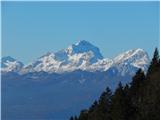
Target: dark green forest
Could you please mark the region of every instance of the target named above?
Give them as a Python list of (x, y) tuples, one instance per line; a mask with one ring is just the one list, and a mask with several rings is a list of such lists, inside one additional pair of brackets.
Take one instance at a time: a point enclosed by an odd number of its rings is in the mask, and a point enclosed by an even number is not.
[(135, 76), (133, 76), (132, 81), (131, 83), (124, 86), (120, 83), (114, 93), (107, 87), (105, 91), (100, 95), (99, 100), (95, 101), (88, 109), (85, 109), (81, 111), (79, 116), (73, 116), (69, 119), (72, 120), (160, 120), (160, 61), (158, 49), (156, 48), (154, 52), (154, 54), (146, 74), (140, 69), (136, 72)]

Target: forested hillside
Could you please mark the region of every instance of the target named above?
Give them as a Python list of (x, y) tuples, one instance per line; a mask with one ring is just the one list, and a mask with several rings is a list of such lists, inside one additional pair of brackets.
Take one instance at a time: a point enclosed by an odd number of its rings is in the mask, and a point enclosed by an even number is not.
[(156, 47), (151, 63), (146, 74), (140, 69), (138, 70), (133, 78), (131, 83), (124, 86), (120, 83), (114, 93), (108, 88), (102, 93), (98, 101), (95, 101), (88, 109), (82, 110), (79, 116), (75, 116), (70, 118), (70, 120), (160, 120), (160, 60), (158, 50)]

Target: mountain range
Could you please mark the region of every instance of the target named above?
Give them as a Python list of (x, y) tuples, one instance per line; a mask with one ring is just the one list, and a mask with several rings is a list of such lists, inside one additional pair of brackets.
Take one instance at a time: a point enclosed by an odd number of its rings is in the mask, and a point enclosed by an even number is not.
[(87, 41), (83, 40), (82, 40), (77, 43), (72, 45), (67, 48), (54, 53), (53, 52), (49, 52), (32, 62), (27, 65), (25, 65), (21, 62), (9, 56), (5, 57), (2, 58), (2, 66), (1, 71), (4, 72), (16, 72), (20, 74), (24, 74), (32, 72), (42, 72), (40, 71), (51, 73), (58, 73), (71, 72), (76, 70), (93, 71), (106, 71), (112, 68), (115, 68), (123, 75), (127, 73), (132, 74), (136, 72), (134, 71), (138, 69), (136, 68), (140, 68), (146, 71), (149, 64), (150, 60), (147, 53), (142, 49), (136, 49), (127, 51), (123, 53), (112, 59), (106, 58), (104, 58), (100, 52), (99, 48), (98, 48)]
[(99, 49), (99, 48), (84, 40), (79, 41), (79, 42), (57, 52), (49, 52), (42, 56), (38, 58), (34, 61), (26, 65), (19, 61), (9, 56), (1, 58), (2, 86), (2, 118), (5, 119), (44, 119), (67, 120), (71, 115), (75, 115), (79, 113), (81, 109), (89, 107), (91, 103), (98, 98), (102, 91), (108, 86), (114, 91), (120, 81), (123, 84), (129, 83), (132, 77), (136, 72), (140, 68), (146, 72), (149, 65), (150, 61), (148, 54), (141, 48), (130, 50), (120, 54), (114, 58), (104, 58)]

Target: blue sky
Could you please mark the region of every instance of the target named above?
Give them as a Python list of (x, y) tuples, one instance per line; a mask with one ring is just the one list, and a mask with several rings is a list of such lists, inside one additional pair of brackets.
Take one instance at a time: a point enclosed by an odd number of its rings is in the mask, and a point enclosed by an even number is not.
[(100, 48), (101, 52), (104, 55), (102, 56), (111, 58), (122, 52), (130, 49), (139, 48), (143, 48), (151, 55), (155, 47), (158, 46), (159, 34), (159, 25), (158, 20), (159, 12), (158, 7), (158, 2), (2, 2), (2, 56), (7, 56), (9, 55), (18, 59), (25, 63), (31, 62), (33, 60), (49, 51), (53, 51), (54, 52), (67, 47), (71, 44), (75, 43), (80, 40), (85, 40), (89, 41)]

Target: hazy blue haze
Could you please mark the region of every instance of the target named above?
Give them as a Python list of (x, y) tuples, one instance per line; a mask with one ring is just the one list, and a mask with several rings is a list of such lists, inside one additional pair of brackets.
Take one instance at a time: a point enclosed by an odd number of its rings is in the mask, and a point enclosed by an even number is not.
[(159, 29), (158, 16), (159, 15), (158, 2), (2, 2), (2, 56), (10, 55), (26, 63), (31, 61), (49, 51), (56, 51), (67, 47), (71, 44), (83, 39), (87, 40), (99, 47), (102, 53), (106, 57), (113, 57), (122, 52), (129, 49), (138, 48), (143, 48), (151, 55), (155, 46), (158, 46), (159, 33)]

